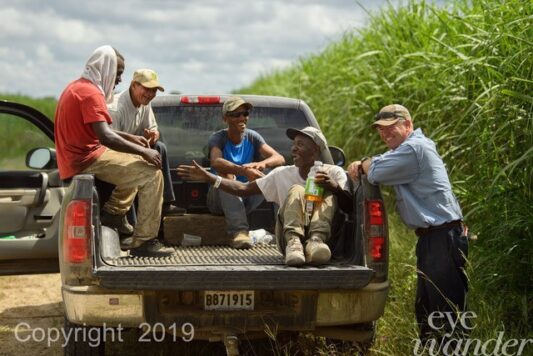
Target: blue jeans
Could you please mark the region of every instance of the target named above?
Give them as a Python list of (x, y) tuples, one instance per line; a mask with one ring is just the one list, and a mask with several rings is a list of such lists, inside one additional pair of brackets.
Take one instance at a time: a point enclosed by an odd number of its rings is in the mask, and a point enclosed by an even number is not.
[(211, 213), (217, 215), (224, 215), (226, 220), (227, 232), (230, 236), (234, 236), (240, 231), (249, 231), (249, 226), (247, 218), (247, 215), (259, 206), (264, 199), (263, 195), (255, 195), (243, 198), (227, 193), (221, 190), (210, 187), (207, 197), (207, 206)]

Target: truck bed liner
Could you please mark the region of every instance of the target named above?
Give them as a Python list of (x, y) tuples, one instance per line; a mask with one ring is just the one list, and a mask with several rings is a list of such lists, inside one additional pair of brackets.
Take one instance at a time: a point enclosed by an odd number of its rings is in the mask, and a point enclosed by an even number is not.
[(257, 246), (248, 250), (238, 250), (223, 246), (181, 247), (175, 247), (176, 253), (172, 256), (162, 258), (144, 257), (124, 257), (107, 259), (103, 265), (97, 267), (95, 273), (99, 277), (102, 286), (113, 289), (192, 290), (265, 289), (353, 289), (365, 287), (370, 281), (374, 272), (366, 267), (336, 263), (320, 266), (289, 267), (284, 264), (283, 257), (274, 244), (267, 246)]
[(179, 247), (175, 246), (175, 254), (171, 256), (162, 258), (144, 257), (135, 257), (131, 256), (114, 258), (106, 261), (109, 264), (117, 266), (156, 266), (173, 265), (177, 266), (234, 265), (280, 265), (284, 264), (283, 257), (274, 245), (269, 245), (259, 246), (246, 250), (239, 250), (226, 246)]

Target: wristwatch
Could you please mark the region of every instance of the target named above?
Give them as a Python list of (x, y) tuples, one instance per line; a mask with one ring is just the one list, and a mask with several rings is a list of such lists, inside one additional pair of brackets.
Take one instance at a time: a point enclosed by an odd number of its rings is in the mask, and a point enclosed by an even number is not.
[(363, 169), (363, 162), (370, 159), (370, 157), (366, 156), (364, 157), (360, 160), (360, 165), (358, 166), (358, 170), (360, 175), (365, 173)]

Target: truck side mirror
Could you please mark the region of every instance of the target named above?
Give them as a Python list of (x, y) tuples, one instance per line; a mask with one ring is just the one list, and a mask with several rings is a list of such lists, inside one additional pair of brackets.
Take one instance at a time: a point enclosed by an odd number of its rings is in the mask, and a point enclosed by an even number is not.
[(331, 154), (333, 161), (334, 164), (338, 166), (342, 167), (345, 165), (346, 161), (345, 155), (343, 150), (341, 148), (334, 146), (329, 146), (329, 150)]
[(54, 149), (40, 147), (30, 150), (26, 156), (26, 166), (33, 169), (53, 169), (57, 168), (56, 154)]

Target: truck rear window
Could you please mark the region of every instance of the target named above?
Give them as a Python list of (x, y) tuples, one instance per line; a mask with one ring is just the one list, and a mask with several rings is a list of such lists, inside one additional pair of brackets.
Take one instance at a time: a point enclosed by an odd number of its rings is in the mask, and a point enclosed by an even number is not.
[[(209, 137), (213, 132), (226, 127), (222, 117), (220, 105), (206, 106), (188, 106), (161, 106), (153, 107), (163, 142), (167, 145), (168, 157), (170, 166), (174, 167), (180, 164), (190, 164), (193, 159), (204, 166), (208, 166), (208, 149), (207, 145)], [(290, 150), (292, 142), (286, 135), (286, 129), (290, 127), (301, 128), (308, 126), (308, 121), (303, 111), (291, 108), (256, 107), (251, 112), (247, 127), (255, 130), (263, 136), (266, 142), (284, 156), (288, 164), (292, 164)]]

